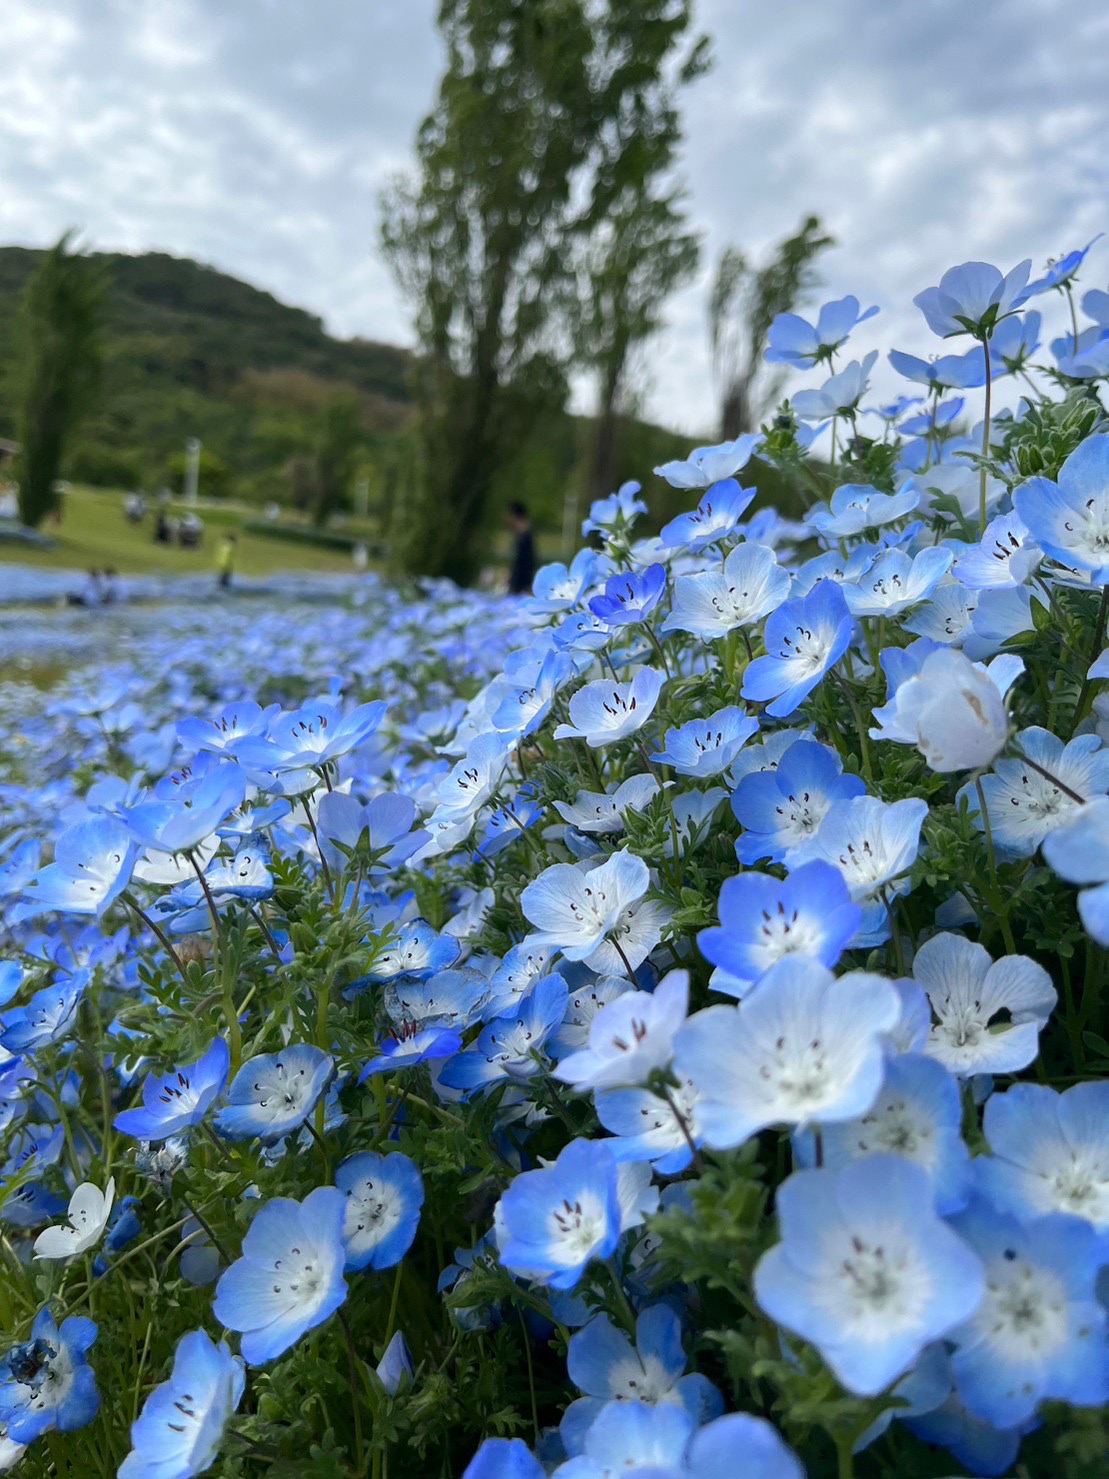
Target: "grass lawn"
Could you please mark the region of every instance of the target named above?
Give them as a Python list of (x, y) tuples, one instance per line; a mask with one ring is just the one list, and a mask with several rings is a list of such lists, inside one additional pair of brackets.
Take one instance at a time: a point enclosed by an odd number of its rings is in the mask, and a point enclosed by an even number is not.
[[(280, 570), (351, 572), (353, 568), (349, 553), (243, 531), (243, 521), (258, 517), (258, 510), (204, 506), (197, 510), (205, 525), (205, 542), (199, 549), (186, 549), (154, 542), (152, 512), (142, 524), (131, 524), (123, 517), (123, 493), (73, 487), (65, 496), (65, 515), (60, 527), (47, 522), (42, 530), (56, 541), (51, 550), (12, 540), (0, 540), (0, 560), (39, 568), (80, 570), (111, 567), (123, 574), (214, 572), (219, 537), (226, 528), (237, 532), (236, 571), (246, 575), (264, 575)], [(182, 506), (172, 505), (170, 512), (180, 515)]]

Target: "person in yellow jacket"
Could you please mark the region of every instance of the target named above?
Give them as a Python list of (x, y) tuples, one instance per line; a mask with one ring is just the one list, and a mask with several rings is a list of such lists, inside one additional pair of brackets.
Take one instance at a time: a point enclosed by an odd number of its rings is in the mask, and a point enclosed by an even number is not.
[(217, 553), (218, 584), (222, 588), (229, 588), (232, 579), (236, 549), (236, 537), (234, 533), (227, 533), (221, 538)]

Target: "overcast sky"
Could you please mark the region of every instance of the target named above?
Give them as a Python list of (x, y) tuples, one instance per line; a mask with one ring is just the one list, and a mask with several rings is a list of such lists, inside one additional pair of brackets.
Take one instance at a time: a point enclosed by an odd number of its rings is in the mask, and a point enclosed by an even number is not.
[[(703, 267), (698, 283), (674, 299), (652, 357), (646, 404), (661, 420), (709, 431), (715, 421), (703, 308), (710, 269), (723, 245), (734, 242), (757, 255), (815, 211), (840, 243), (824, 260), (824, 297), (854, 292), (883, 311), (858, 333), (858, 348), (937, 349), (910, 299), (954, 262), (981, 257), (1007, 269), (1027, 255), (1036, 267), (1109, 227), (1106, 68), (1109, 57), (1109, 7), (1066, 0), (700, 0), (699, 20), (715, 39), (716, 67), (687, 94), (685, 168), (692, 218), (706, 233)], [(407, 314), (376, 251), (376, 189), (409, 155), (415, 128), (431, 102), (443, 59), (433, 25), (434, 0), (3, 0), (4, 79), (0, 92), (0, 242), (42, 246), (76, 224), (95, 249), (163, 250), (203, 260), (321, 315), (333, 333), (410, 343)], [(1091, 253), (1086, 285), (1109, 281), (1109, 242)]]

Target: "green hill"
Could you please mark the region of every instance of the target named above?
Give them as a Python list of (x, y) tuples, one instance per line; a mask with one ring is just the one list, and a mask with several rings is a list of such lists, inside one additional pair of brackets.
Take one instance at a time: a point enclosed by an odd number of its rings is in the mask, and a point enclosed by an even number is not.
[[(212, 458), (206, 467), (208, 489), (257, 498), (280, 497), (288, 488), (287, 463), (310, 450), (318, 408), (338, 388), (351, 388), (359, 394), (369, 443), (400, 429), (408, 416), (408, 352), (389, 345), (330, 338), (317, 318), (266, 293), (196, 262), (155, 253), (136, 256), (94, 252), (89, 260), (103, 272), (107, 284), (104, 392), (96, 416), (82, 427), (72, 450), (68, 475), (81, 481), (150, 486), (175, 480), (185, 437), (199, 435)], [(19, 298), (42, 253), (9, 246), (0, 250), (0, 368), (11, 360)], [(0, 394), (0, 435), (13, 435), (11, 395)]]
[[(408, 351), (374, 341), (333, 339), (319, 319), (237, 279), (188, 259), (161, 254), (91, 253), (89, 260), (103, 273), (106, 285), (104, 386), (98, 409), (75, 436), (63, 473), (75, 482), (113, 488), (180, 488), (186, 438), (198, 435), (205, 446), (200, 478), (204, 493), (258, 503), (307, 504), (309, 468), (323, 406), (339, 390), (354, 391), (360, 404), (363, 446), (359, 472), (370, 485), (371, 509), (384, 522), (404, 491), (414, 463)], [(543, 417), (497, 480), (489, 505), (495, 511), (517, 496), (526, 498), (539, 525), (552, 533), (563, 530), (566, 492), (582, 486), (592, 424), (587, 419), (553, 411)], [(617, 448), (618, 481), (638, 476), (648, 488), (654, 526), (688, 505), (690, 499), (649, 477), (653, 465), (686, 452), (692, 437), (632, 419), (622, 425)], [(3, 380), (12, 360), (20, 295), (43, 253), (19, 247), (0, 247), (0, 438), (15, 435), (12, 395)], [(786, 503), (779, 475), (766, 467), (756, 479), (771, 498)]]

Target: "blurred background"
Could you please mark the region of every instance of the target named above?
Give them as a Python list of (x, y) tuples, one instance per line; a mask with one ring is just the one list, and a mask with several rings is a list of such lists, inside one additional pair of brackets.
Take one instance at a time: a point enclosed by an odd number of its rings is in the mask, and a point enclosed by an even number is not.
[[(235, 532), (235, 572), (383, 565), (408, 572), (492, 580), (510, 548), (503, 513), (513, 499), (527, 502), (544, 560), (572, 553), (587, 504), (633, 476), (644, 482), (655, 527), (688, 503), (649, 470), (692, 446), (758, 428), (782, 394), (761, 353), (773, 314), (853, 292), (882, 309), (852, 340), (856, 354), (881, 344), (928, 355), (938, 350), (910, 299), (952, 263), (978, 257), (1007, 269), (1027, 255), (1038, 269), (1105, 226), (1104, 61), (1109, 52), (1109, 11), (1055, 0), (793, 0), (402, 0), (6, 0), (4, 105), (0, 110), (0, 593), (20, 569), (208, 570), (217, 538)], [(761, 497), (796, 513), (812, 500), (767, 467), (753, 464)], [(871, 381), (879, 395), (904, 388), (881, 360)]]

